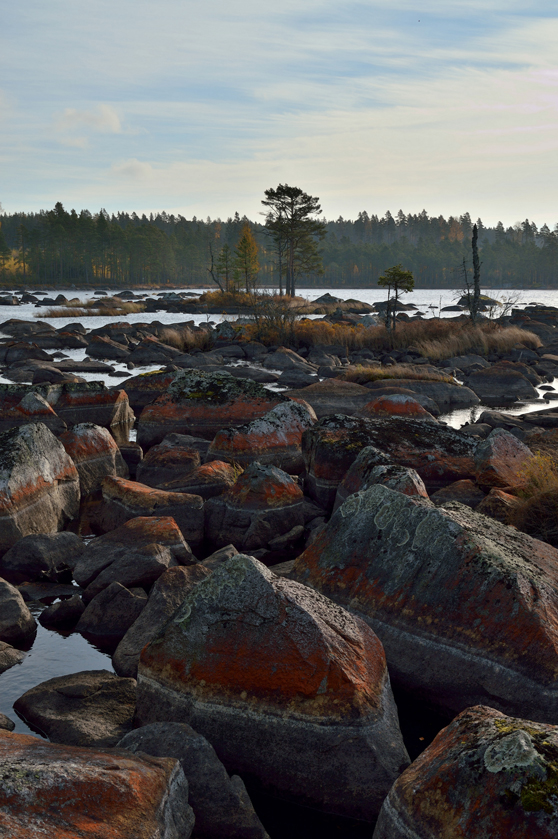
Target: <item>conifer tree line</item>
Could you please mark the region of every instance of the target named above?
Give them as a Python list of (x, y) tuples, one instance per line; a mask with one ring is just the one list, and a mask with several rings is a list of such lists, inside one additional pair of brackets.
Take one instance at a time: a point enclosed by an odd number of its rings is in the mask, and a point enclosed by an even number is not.
[[(3, 285), (64, 284), (122, 287), (141, 285), (195, 286), (213, 281), (226, 289), (269, 287), (283, 288), (284, 281), (293, 283), (287, 294), (295, 290), (294, 271), (297, 287), (374, 287), (387, 266), (399, 264), (413, 273), (416, 288), (461, 287), (464, 257), (469, 262), (473, 222), (468, 212), (458, 217), (429, 216), (425, 210), (418, 214), (386, 213), (382, 217), (362, 211), (355, 220), (313, 219), (304, 236), (293, 245), (288, 236), (288, 214), (281, 203), (280, 188), (266, 191), (267, 219), (254, 221), (236, 214), (227, 220), (186, 218), (164, 212), (147, 215), (67, 210), (58, 202), (53, 209), (34, 213), (0, 214), (0, 279)], [(501, 222), (491, 228), (477, 220), (483, 287), (518, 288), (558, 287), (558, 225), (552, 230), (545, 224), (539, 229), (529, 219), (506, 229)], [(310, 210), (320, 212), (319, 201), (299, 192), (314, 203)]]

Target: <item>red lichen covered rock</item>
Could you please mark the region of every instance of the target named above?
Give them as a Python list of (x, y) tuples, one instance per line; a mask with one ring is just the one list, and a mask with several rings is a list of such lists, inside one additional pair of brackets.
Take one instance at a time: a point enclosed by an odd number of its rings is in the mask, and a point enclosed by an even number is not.
[(139, 663), (137, 719), (141, 724), (158, 721), (179, 721), (188, 723), (211, 742), (229, 772), (251, 775), (281, 796), (328, 811), (371, 821), (389, 788), (408, 760), (400, 735), (381, 644), (366, 624), (306, 587), (277, 576), (253, 558), (238, 553), (194, 588), (162, 633), (143, 650)]
[(174, 374), (174, 378), (166, 393), (144, 408), (139, 419), (137, 441), (144, 449), (160, 442), (168, 434), (172, 432), (196, 435), (212, 440), (217, 432), (224, 428), (239, 426), (264, 415), (276, 405), (288, 399), (281, 394), (271, 392), (253, 381), (236, 379), (229, 374), (190, 370), (183, 370)]
[(140, 483), (119, 478), (105, 478), (102, 484), (103, 506), (101, 517), (103, 530), (107, 532), (116, 528), (133, 518), (155, 515), (174, 518), (186, 541), (194, 548), (198, 546), (203, 538), (204, 521), (203, 500), (200, 496), (185, 493), (169, 492), (149, 487)]
[(479, 485), (488, 490), (493, 487), (520, 487), (525, 481), (522, 472), (534, 455), (528, 447), (509, 432), (501, 428), (495, 428), (486, 439), (478, 444), (475, 455), (476, 480)]
[(423, 482), (415, 470), (387, 462), (387, 458), (371, 445), (361, 450), (358, 456), (349, 469), (337, 489), (334, 506), (334, 512), (351, 495), (356, 492), (364, 490), (375, 484), (382, 484), (405, 495), (429, 498)]
[(438, 490), (430, 496), (431, 500), (438, 506), (444, 503), (451, 502), (458, 502), (466, 505), (472, 508), (476, 508), (482, 501), (486, 495), (474, 482), (469, 479), (462, 479)]
[(11, 839), (29, 839), (45, 835), (52, 839), (167, 839), (187, 839), (191, 836), (194, 820), (188, 801), (188, 786), (179, 762), (172, 758), (157, 758), (145, 755), (135, 755), (124, 750), (96, 750), (52, 744), (30, 736), (0, 731), (0, 771), (3, 780), (0, 792), (0, 832)]
[(21, 538), (32, 533), (52, 533), (62, 529), (67, 522), (78, 515), (80, 498), (79, 477), (75, 466), (62, 445), (43, 423), (32, 423), (0, 433), (0, 553), (5, 552)]
[(397, 780), (383, 804), (374, 834), (374, 839), (484, 839), (488, 837), (511, 837), (515, 839), (554, 839), (558, 834), (558, 814), (556, 808), (558, 781), (558, 726), (533, 723), (529, 720), (508, 717), (487, 707), (477, 706), (465, 710), (446, 728), (441, 731), (432, 743)]
[(347, 415), (353, 415), (369, 401), (371, 396), (369, 390), (363, 386), (352, 382), (348, 382), (335, 378), (328, 378), (303, 388), (288, 390), (287, 395), (294, 399), (301, 399), (311, 406), (319, 419), (333, 414), (340, 413)]
[(293, 401), (279, 404), (264, 416), (238, 428), (223, 429), (217, 433), (209, 448), (208, 457), (232, 462), (244, 466), (254, 461), (275, 466), (291, 474), (300, 474), (305, 467), (301, 449), (302, 433), (314, 425), (318, 419), (310, 405)]
[[(58, 415), (70, 426), (81, 423), (90, 422), (103, 427), (109, 427), (121, 424), (127, 424), (134, 421), (134, 414), (130, 407), (125, 391), (108, 389), (102, 382), (85, 382), (83, 383), (66, 383), (45, 387), (49, 388), (47, 399)], [(40, 391), (41, 387), (36, 388)]]
[(387, 418), (367, 419), (335, 415), (321, 421), (303, 435), (302, 448), (306, 464), (308, 492), (320, 505), (331, 509), (338, 486), (361, 450), (366, 446), (373, 446), (381, 452), (393, 463), (415, 469), (429, 490), (463, 478), (475, 478), (475, 453), (477, 442), (456, 430), (434, 422), (394, 416)]
[(100, 489), (102, 481), (105, 477), (111, 476), (128, 477), (128, 469), (114, 439), (108, 430), (92, 423), (82, 423), (74, 426), (59, 437), (66, 451), (76, 465), (80, 479), (80, 486), (82, 498)]
[(379, 485), (349, 497), (314, 541), (295, 561), (293, 576), (364, 617), (383, 642), (392, 678), (444, 708), (455, 712), (482, 701), (504, 711), (547, 722), (558, 717), (558, 551), (551, 546), (479, 514), (460, 504), (450, 504), (438, 509), (425, 499), (411, 498)]
[(522, 503), (522, 500), (502, 490), (493, 487), (476, 508), (476, 511), (495, 519), (505, 524), (512, 523), (515, 513)]
[(58, 435), (67, 429), (65, 421), (58, 416), (41, 394), (29, 391), (18, 404), (11, 404), (9, 399), (3, 401), (0, 411), (0, 431), (7, 430), (19, 425), (27, 424), (31, 422), (41, 422), (46, 425), (53, 434)]
[(205, 500), (224, 493), (234, 485), (240, 471), (238, 466), (216, 460), (212, 460), (198, 467), (188, 475), (160, 485), (160, 489), (175, 492), (183, 492), (201, 496)]
[(404, 394), (390, 394), (388, 395), (380, 395), (368, 403), (355, 414), (359, 417), (372, 418), (380, 416), (397, 416), (408, 417), (420, 420), (425, 420), (436, 421), (433, 415), (423, 408), (421, 404), (410, 395)]
[(180, 443), (182, 435), (170, 434), (161, 443), (152, 447), (138, 465), (136, 474), (137, 480), (151, 487), (159, 487), (166, 483), (185, 478), (191, 474), (201, 463), (199, 451)]
[(293, 527), (304, 523), (303, 494), (299, 486), (289, 475), (273, 466), (265, 466), (257, 462), (249, 465), (235, 483), (226, 493), (208, 500), (205, 506), (205, 531), (207, 539), (217, 548), (233, 543), (240, 550), (253, 550), (266, 546), (269, 541), (290, 531)]

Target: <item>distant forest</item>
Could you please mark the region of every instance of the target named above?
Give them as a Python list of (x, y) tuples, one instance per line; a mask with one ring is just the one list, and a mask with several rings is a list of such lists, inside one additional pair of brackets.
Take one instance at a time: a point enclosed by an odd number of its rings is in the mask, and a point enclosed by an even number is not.
[[(89, 286), (195, 286), (209, 283), (210, 249), (216, 255), (226, 243), (233, 250), (247, 221), (251, 226), (259, 248), (259, 286), (279, 286), (278, 268), (274, 260), (273, 245), (262, 222), (253, 222), (237, 214), (228, 220), (188, 219), (163, 212), (156, 215), (118, 214), (66, 211), (60, 202), (52, 210), (26, 214), (0, 214), (0, 275), (4, 286), (15, 283), (31, 286), (35, 284)], [(467, 212), (459, 217), (430, 217), (425, 210), (417, 215), (388, 212), (382, 217), (361, 212), (356, 220), (326, 221), (326, 234), (320, 245), (324, 273), (299, 277), (297, 287), (375, 287), (380, 274), (391, 266), (401, 263), (406, 270), (412, 270), (417, 288), (463, 287), (463, 258), (470, 272), (472, 220)], [(513, 227), (486, 227), (478, 219), (482, 286), (488, 288), (539, 288), (558, 287), (558, 224), (552, 232), (545, 224), (539, 229), (527, 220)]]

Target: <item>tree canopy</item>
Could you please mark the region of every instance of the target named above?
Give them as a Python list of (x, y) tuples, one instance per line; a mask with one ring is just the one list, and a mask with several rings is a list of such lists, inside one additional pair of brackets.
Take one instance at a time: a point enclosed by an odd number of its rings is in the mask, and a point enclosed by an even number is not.
[(388, 299), (386, 307), (386, 311), (385, 320), (387, 328), (395, 330), (396, 326), (397, 303), (400, 294), (411, 292), (414, 287), (414, 280), (412, 272), (404, 269), (400, 263), (386, 270), (384, 274), (378, 278), (378, 286), (388, 289)]

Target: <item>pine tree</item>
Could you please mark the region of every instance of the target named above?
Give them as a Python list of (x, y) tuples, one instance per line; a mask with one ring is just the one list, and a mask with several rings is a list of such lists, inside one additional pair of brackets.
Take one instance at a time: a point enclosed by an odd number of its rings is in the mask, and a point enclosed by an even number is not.
[(235, 282), (239, 285), (244, 285), (247, 294), (251, 291), (255, 289), (257, 282), (257, 276), (259, 271), (258, 252), (258, 247), (249, 224), (245, 223), (242, 229), (239, 241), (234, 251), (235, 257), (233, 263), (234, 269), (233, 274)]

